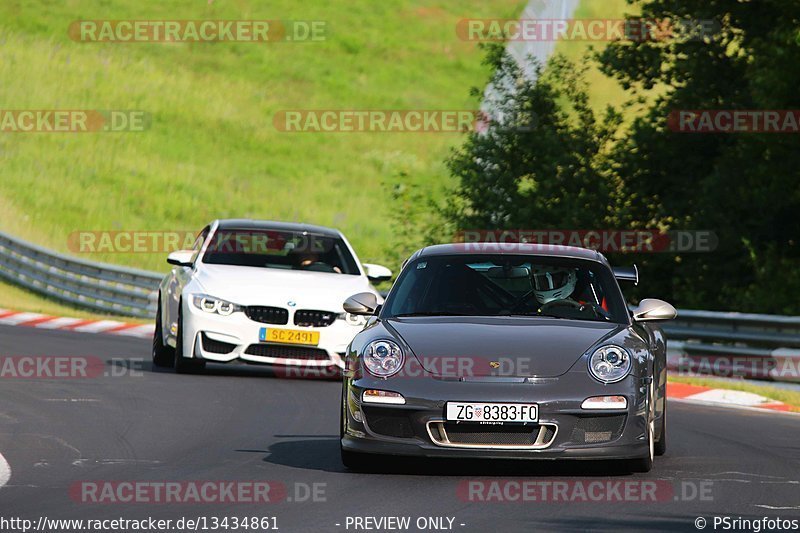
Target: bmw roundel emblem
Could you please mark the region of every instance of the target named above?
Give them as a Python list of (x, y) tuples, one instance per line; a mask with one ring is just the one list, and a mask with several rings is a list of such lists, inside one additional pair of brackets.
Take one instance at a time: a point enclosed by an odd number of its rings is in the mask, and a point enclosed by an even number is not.
[(290, 307), (295, 307), (297, 305), (295, 301), (290, 300), (290, 301), (287, 302), (287, 305)]

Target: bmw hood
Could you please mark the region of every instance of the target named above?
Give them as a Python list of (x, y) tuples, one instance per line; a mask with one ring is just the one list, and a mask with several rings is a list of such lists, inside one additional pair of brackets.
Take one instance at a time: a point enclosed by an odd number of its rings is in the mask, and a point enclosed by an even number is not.
[(195, 279), (198, 289), (206, 294), (227, 300), (240, 305), (259, 305), (285, 307), (292, 306), (287, 302), (293, 302), (297, 309), (314, 309), (338, 312), (343, 312), (342, 306), (345, 299), (359, 292), (375, 292), (365, 276), (326, 273), (221, 265), (204, 265), (199, 269)]
[(393, 330), (411, 349), (420, 365), (431, 374), (442, 377), (506, 376), (511, 377), (555, 377), (566, 373), (586, 351), (594, 345), (613, 336), (626, 329), (625, 325), (612, 323), (563, 319), (512, 317), (426, 317), (422, 318), (394, 318), (384, 321), (387, 329)]

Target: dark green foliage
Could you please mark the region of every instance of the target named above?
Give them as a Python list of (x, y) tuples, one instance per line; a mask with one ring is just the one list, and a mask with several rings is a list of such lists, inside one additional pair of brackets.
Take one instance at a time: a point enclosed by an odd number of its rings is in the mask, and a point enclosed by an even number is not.
[[(580, 69), (557, 57), (543, 71), (537, 84), (527, 81), (512, 60), (494, 48), (486, 57), (496, 67), (495, 84), (501, 79), (515, 80), (510, 89), (499, 92), (498, 104), (504, 115), (516, 118), (508, 124), (494, 124), (486, 134), (473, 134), (447, 164), (460, 183), (443, 213), (461, 229), (551, 229), (625, 228), (715, 231), (720, 242), (713, 253), (612, 255), (612, 263), (640, 263), (647, 295), (672, 300), (678, 307), (800, 314), (800, 134), (752, 133), (675, 133), (666, 126), (670, 112), (685, 109), (800, 109), (800, 2), (785, 0), (734, 1), (730, 0), (646, 0), (641, 3), (644, 18), (714, 20), (718, 29), (709, 38), (613, 43), (597, 56), (604, 73), (619, 80), (635, 99), (643, 89), (656, 88), (659, 95), (630, 127), (620, 128), (620, 116), (612, 110), (599, 119), (588, 106)], [(537, 117), (533, 127), (520, 127), (518, 117)]]
[(486, 59), (496, 68), (492, 83), (496, 90), (488, 103), (496, 119), (489, 121), (487, 131), (472, 133), (463, 147), (454, 153), (447, 163), (451, 171), (461, 181), (446, 209), (447, 216), (461, 229), (482, 229), (592, 227), (612, 213), (612, 207), (598, 199), (609, 197), (612, 184), (598, 169), (602, 167), (597, 160), (608, 143), (619, 121), (619, 115), (610, 113), (600, 122), (590, 108), (581, 70), (560, 57), (554, 58), (545, 70), (537, 66), (538, 82), (532, 82), (509, 55), (498, 53), (498, 47), (491, 47)]

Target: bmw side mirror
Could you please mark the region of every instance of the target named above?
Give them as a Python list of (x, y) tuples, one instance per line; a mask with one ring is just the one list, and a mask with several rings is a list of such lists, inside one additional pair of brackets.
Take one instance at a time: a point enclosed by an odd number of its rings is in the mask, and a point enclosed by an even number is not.
[(345, 312), (355, 315), (368, 316), (373, 314), (378, 306), (377, 298), (374, 293), (367, 292), (363, 292), (350, 297), (344, 302), (343, 307)]
[(172, 265), (179, 266), (188, 267), (192, 267), (192, 258), (195, 253), (191, 250), (182, 250), (178, 251), (175, 251), (169, 254), (167, 258), (167, 262)]
[(367, 276), (370, 281), (377, 283), (390, 280), (392, 276), (392, 271), (386, 267), (380, 265), (365, 263), (363, 265)]
[(662, 300), (649, 298), (641, 300), (637, 307), (632, 310), (632, 314), (633, 320), (639, 322), (669, 320), (676, 318), (677, 314), (677, 310), (670, 304)]

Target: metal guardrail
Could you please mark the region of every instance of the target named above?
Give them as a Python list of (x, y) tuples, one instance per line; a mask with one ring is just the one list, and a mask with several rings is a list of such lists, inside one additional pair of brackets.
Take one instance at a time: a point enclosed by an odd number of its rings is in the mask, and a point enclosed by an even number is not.
[(706, 374), (718, 376), (800, 382), (800, 316), (790, 316), (686, 310), (679, 312), (677, 319), (662, 326), (668, 339), (669, 368), (683, 372)]
[[(686, 310), (681, 310), (677, 319), (662, 326), (668, 338), (669, 365), (672, 370), (698, 370), (719, 375), (739, 375), (743, 377), (800, 381), (800, 317)], [(0, 232), (0, 277), (53, 299), (73, 305), (118, 315), (148, 318), (155, 317), (158, 285), (164, 274), (75, 259)], [(794, 374), (780, 376), (780, 368), (795, 368)]]
[(11, 282), (53, 299), (98, 311), (132, 317), (151, 318), (155, 316), (158, 286), (163, 274), (76, 259), (44, 248), (0, 232), (0, 277)]

